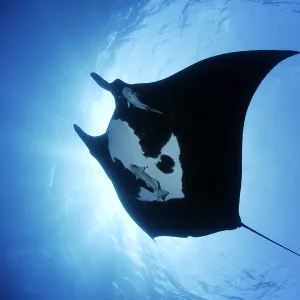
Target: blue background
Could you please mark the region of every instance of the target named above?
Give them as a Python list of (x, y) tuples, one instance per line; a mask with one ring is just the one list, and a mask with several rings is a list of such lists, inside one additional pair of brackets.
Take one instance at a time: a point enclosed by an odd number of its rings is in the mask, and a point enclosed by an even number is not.
[[(210, 299), (300, 299), (300, 259), (243, 229), (225, 232), (197, 239), (158, 238), (155, 244), (136, 226), (121, 206), (109, 180), (73, 131), (72, 124), (77, 123), (90, 134), (98, 135), (104, 132), (113, 111), (112, 97), (99, 90), (88, 74), (94, 70), (109, 81), (118, 77), (129, 82), (146, 82), (163, 78), (201, 59), (226, 52), (255, 49), (279, 49), (300, 50), (300, 3), (267, 1), (126, 1), (4, 1), (0, 3), (1, 65), (0, 114), (1, 151), (0, 252), (0, 299)], [(240, 214), (245, 223), (296, 251), (300, 252), (299, 199), (299, 166), (300, 56), (295, 56), (279, 64), (265, 79), (255, 94), (246, 119), (244, 138), (243, 175)]]

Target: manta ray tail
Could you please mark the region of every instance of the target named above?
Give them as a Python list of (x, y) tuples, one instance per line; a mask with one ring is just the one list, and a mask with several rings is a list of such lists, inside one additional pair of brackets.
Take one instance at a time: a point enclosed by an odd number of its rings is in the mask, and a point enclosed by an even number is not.
[(298, 256), (300, 256), (300, 254), (296, 252), (295, 252), (288, 248), (278, 243), (262, 234), (253, 229), (246, 225), (242, 223), (241, 222), (241, 226), (256, 234), (269, 241), (290, 252)]

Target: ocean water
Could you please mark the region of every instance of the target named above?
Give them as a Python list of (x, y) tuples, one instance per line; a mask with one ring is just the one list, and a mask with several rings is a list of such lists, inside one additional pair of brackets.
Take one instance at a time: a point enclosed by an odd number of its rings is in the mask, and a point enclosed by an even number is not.
[[(76, 123), (93, 135), (104, 134), (114, 109), (113, 96), (98, 88), (88, 74), (96, 71), (109, 82), (119, 78), (130, 83), (154, 81), (168, 76), (202, 59), (227, 52), (257, 49), (277, 49), (300, 50), (300, 1), (151, 0), (147, 1), (120, 0), (82, 1), (19, 1), (0, 1), (0, 83), (1, 178), (0, 225), (0, 300), (115, 300), (119, 299), (180, 300), (244, 300), (265, 299), (300, 300), (300, 259), (244, 229), (222, 232), (201, 238), (182, 238), (158, 237), (155, 243), (130, 219), (120, 203), (110, 181), (74, 132), (72, 125)], [(299, 144), (300, 121), (300, 55), (283, 61), (265, 78), (255, 94), (247, 115), (244, 134), (243, 174), (240, 214), (244, 222), (295, 251), (300, 251), (299, 198), (300, 172)]]

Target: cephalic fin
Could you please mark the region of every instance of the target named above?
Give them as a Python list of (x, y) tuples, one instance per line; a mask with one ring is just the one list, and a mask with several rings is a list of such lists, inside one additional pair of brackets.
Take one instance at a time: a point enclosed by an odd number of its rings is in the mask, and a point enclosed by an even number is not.
[(88, 148), (91, 150), (95, 138), (94, 137), (89, 135), (82, 130), (78, 125), (75, 124), (73, 125), (74, 129), (78, 135)]
[(94, 72), (91, 72), (90, 75), (97, 84), (102, 88), (106, 90), (111, 92), (111, 88), (110, 84), (101, 77), (101, 76)]

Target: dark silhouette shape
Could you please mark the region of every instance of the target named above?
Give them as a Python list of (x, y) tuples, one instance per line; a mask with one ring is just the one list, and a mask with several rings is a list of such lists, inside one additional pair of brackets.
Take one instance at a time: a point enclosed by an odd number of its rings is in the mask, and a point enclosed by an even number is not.
[[(239, 205), (242, 171), (242, 141), (244, 121), (252, 97), (261, 82), (271, 69), (284, 59), (299, 53), (295, 51), (258, 50), (237, 52), (220, 55), (203, 60), (165, 79), (152, 83), (128, 84), (118, 79), (110, 84), (95, 73), (90, 74), (99, 85), (113, 94), (116, 102), (116, 108), (111, 120), (120, 119), (128, 124), (139, 138), (141, 147), (146, 157), (158, 157), (163, 147), (168, 141), (173, 133), (176, 137), (181, 151), (179, 158), (182, 170), (182, 191), (185, 198), (173, 198), (163, 202), (154, 201), (146, 202), (137, 199), (142, 182), (138, 182), (130, 171), (124, 168), (122, 162), (112, 160), (108, 147), (109, 133), (96, 137), (87, 136), (76, 124), (75, 130), (101, 165), (112, 182), (121, 202), (128, 213), (143, 230), (152, 238), (159, 236), (199, 237), (225, 230), (232, 230), (242, 226), (256, 233), (254, 230), (242, 223), (239, 214)], [(122, 93), (124, 86), (132, 89), (146, 105), (163, 113), (161, 114), (148, 112), (132, 105), (129, 109)], [(133, 151), (124, 147), (123, 151)]]
[(173, 172), (174, 170), (175, 163), (173, 159), (170, 156), (163, 154), (160, 156), (160, 160), (156, 163), (157, 168), (162, 172), (166, 174), (169, 174)]

